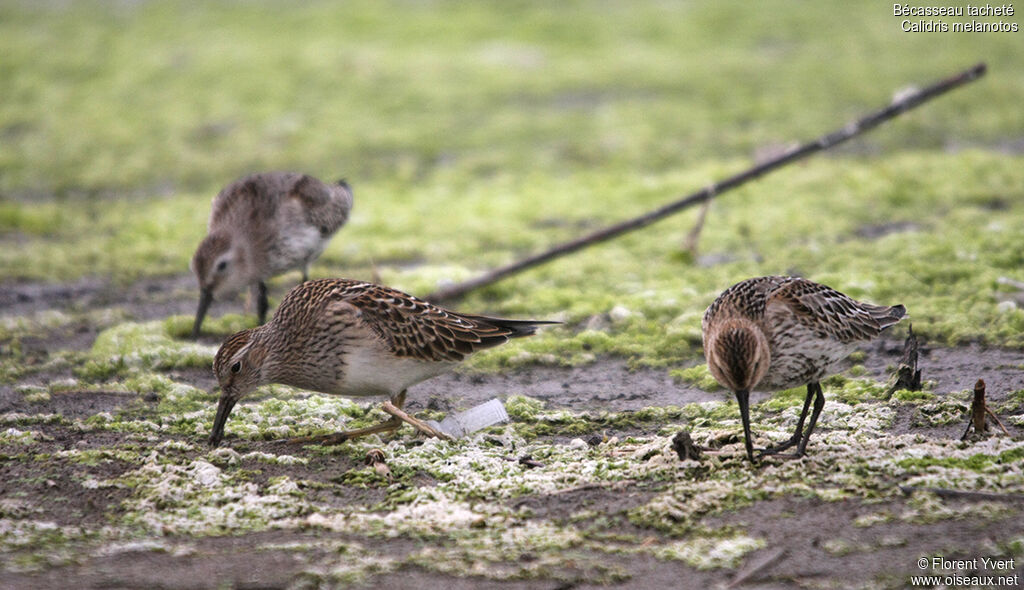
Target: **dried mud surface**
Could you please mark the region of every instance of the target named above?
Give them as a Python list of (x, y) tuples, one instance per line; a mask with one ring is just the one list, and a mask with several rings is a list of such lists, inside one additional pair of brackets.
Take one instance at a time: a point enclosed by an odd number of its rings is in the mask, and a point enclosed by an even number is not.
[[(542, 589), (591, 588), (703, 588), (728, 583), (744, 567), (781, 548), (785, 553), (754, 574), (742, 588), (848, 587), (848, 581), (890, 580), (892, 588), (908, 584), (919, 557), (937, 555), (968, 557), (993, 554), (993, 547), (1019, 537), (1024, 527), (1024, 502), (1007, 502), (998, 520), (966, 511), (963, 517), (924, 524), (895, 520), (866, 528), (853, 525), (858, 517), (883, 510), (902, 511), (902, 502), (847, 499), (827, 503), (813, 498), (788, 497), (761, 501), (735, 511), (704, 517), (703, 526), (734, 526), (767, 540), (766, 546), (746, 556), (738, 569), (699, 570), (678, 561), (656, 559), (649, 555), (595, 554), (573, 549), (562, 563), (537, 579), (507, 580), (455, 576), (408, 565), (361, 580), (363, 584), (385, 588), (445, 587), (451, 590), (467, 588)], [(54, 565), (28, 571), (0, 573), (0, 588), (66, 588), (71, 579), (78, 588), (270, 588), (303, 587), (303, 572), (322, 561), (338, 561), (329, 541), (349, 541), (344, 533), (319, 530), (271, 530), (241, 535), (191, 537), (173, 532), (159, 538), (160, 549), (142, 545), (108, 554), (85, 548)], [(707, 392), (670, 378), (666, 370), (630, 370), (622, 359), (604, 359), (580, 368), (529, 367), (498, 374), (453, 373), (411, 388), (408, 408), (447, 412), (472, 406), (492, 398), (520, 394), (545, 401), (550, 409), (628, 411), (650, 406), (665, 406), (728, 399), (728, 392)], [(123, 475), (131, 465), (115, 458), (95, 463), (5, 461), (0, 464), (0, 497), (48, 497), (46, 518), (60, 525), (100, 526), (118, 515), (127, 490), (86, 489), (79, 483), (85, 478), (105, 479)], [(117, 309), (127, 319), (152, 319), (193, 312), (191, 277), (168, 277), (117, 288), (91, 279), (64, 285), (0, 284), (0, 314), (14, 316), (52, 309), (78, 310)], [(988, 382), (990, 403), (1001, 403), (1009, 392), (1024, 389), (1024, 352), (980, 347), (929, 348), (925, 342), (920, 367), (938, 395), (970, 389), (979, 377)], [(610, 519), (622, 533), (637, 535), (646, 545), (670, 542), (665, 532), (632, 523), (626, 513), (650, 500), (661, 488), (653, 482), (629, 488), (586, 487), (550, 495), (525, 495), (507, 501), (513, 507), (554, 522), (566, 522), (583, 508)], [(309, 460), (305, 465), (242, 465), (258, 472), (257, 481), (285, 474), (296, 480), (331, 482), (362, 463), (343, 454), (326, 454), (295, 447), (289, 453)], [(144, 412), (151, 401), (120, 392), (54, 394), (45, 411), (83, 419), (101, 412)], [(83, 434), (64, 424), (32, 425), (46, 436), (30, 446), (33, 453), (107, 448), (123, 436), (109, 432)], [(93, 326), (83, 323), (22, 339), (22, 347), (37, 354), (88, 349), (98, 332)], [(308, 492), (318, 502), (333, 505), (375, 505), (386, 496), (381, 486), (333, 486)], [(886, 379), (899, 357), (903, 342), (880, 341), (867, 350), (864, 365), (871, 377)], [(432, 541), (402, 536), (374, 539), (370, 552), (398, 558), (421, 549)], [(923, 427), (898, 414), (891, 430), (939, 438), (959, 438), (963, 424)], [(0, 413), (40, 411), (13, 390), (19, 383), (0, 383)], [(215, 385), (208, 370), (170, 370), (171, 377), (207, 390)], [(597, 560), (620, 574), (595, 585), (586, 569)], [(239, 450), (271, 450), (276, 443), (228, 441)], [(42, 384), (70, 373), (60, 370), (35, 374), (27, 381)], [(603, 432), (605, 437), (637, 435), (634, 427)], [(826, 539), (841, 539), (850, 550), (824, 547)], [(953, 511), (972, 502), (966, 499), (950, 501)], [(435, 485), (429, 476), (414, 479), (416, 485)], [(1013, 437), (1020, 438), (1022, 429), (1010, 426)], [(291, 544), (303, 544), (303, 551), (285, 548)], [(552, 436), (552, 443), (565, 441), (565, 437)]]

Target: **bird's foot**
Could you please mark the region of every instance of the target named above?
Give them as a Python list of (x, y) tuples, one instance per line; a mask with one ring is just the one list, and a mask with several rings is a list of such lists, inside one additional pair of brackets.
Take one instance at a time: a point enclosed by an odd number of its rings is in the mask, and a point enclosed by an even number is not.
[(781, 452), (795, 445), (784, 443), (784, 444), (762, 449), (758, 451), (758, 458), (771, 457), (775, 457), (787, 459), (799, 459), (805, 455), (805, 451), (798, 450), (794, 452), (787, 453)]
[(757, 454), (759, 458), (763, 458), (770, 457), (784, 459), (798, 459), (803, 457), (806, 455), (803, 453), (799, 453), (795, 452), (791, 453), (784, 453), (779, 452), (766, 455), (762, 453)]
[[(782, 455), (782, 452), (798, 445), (800, 438), (799, 436), (795, 436), (783, 443), (762, 449), (758, 450), (758, 456), (761, 457), (775, 455)], [(797, 453), (796, 456), (802, 456), (803, 453)]]

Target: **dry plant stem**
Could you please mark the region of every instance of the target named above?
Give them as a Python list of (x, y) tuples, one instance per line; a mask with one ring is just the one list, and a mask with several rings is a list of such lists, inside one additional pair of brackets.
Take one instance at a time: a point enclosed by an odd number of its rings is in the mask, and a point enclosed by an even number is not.
[(383, 282), (380, 275), (378, 266), (376, 265), (375, 261), (372, 257), (370, 261), (371, 271), (371, 278), (370, 282), (380, 284), (384, 283)]
[(382, 403), (382, 409), (396, 418), (409, 424), (426, 435), (438, 438), (442, 440), (453, 440), (450, 436), (409, 415), (405, 412), (397, 407), (389, 401)]
[(688, 252), (695, 261), (698, 254), (698, 249), (699, 239), (706, 220), (707, 213), (711, 203), (711, 198), (704, 202), (699, 210), (693, 227), (686, 237), (683, 247), (684, 251)]
[(968, 69), (920, 89), (900, 94), (888, 105), (815, 140), (804, 144), (715, 184), (642, 215), (619, 223), (554, 247), (546, 251), (493, 270), (475, 278), (443, 288), (425, 297), (429, 301), (444, 301), (458, 298), (473, 290), (492, 284), (506, 277), (579, 250), (591, 245), (612, 239), (628, 232), (645, 227), (691, 206), (705, 202), (717, 195), (740, 186), (784, 166), (845, 142), (946, 92), (976, 80), (986, 72), (986, 64), (980, 63)]
[(986, 413), (993, 419), (1003, 432), (1005, 434), (1010, 437), (1010, 434), (1004, 425), (999, 418), (991, 409), (986, 406)]

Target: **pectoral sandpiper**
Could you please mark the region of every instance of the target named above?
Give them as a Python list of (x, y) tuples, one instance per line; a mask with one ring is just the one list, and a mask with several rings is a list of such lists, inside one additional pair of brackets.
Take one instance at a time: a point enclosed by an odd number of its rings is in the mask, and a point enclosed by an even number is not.
[(402, 411), (407, 387), (447, 371), (475, 351), (493, 347), (515, 338), (533, 334), (538, 325), (558, 322), (503, 319), (452, 312), (385, 286), (347, 279), (321, 279), (302, 283), (285, 296), (270, 323), (239, 332), (224, 341), (215, 358), (214, 369), (222, 390), (209, 442), (213, 446), (220, 444), (228, 417), (237, 401), (263, 384), (280, 383), (324, 393), (351, 396), (391, 396), (383, 408), (394, 417), (374, 427), (293, 441), (336, 443), (359, 436), (397, 429), (403, 420), (428, 435), (445, 437), (440, 432)]
[(210, 303), (234, 294), (244, 287), (249, 287), (251, 300), (255, 301), (260, 324), (265, 321), (268, 308), (265, 280), (292, 269), (301, 269), (304, 282), (308, 277), (308, 265), (321, 254), (330, 238), (347, 221), (353, 202), (352, 192), (344, 181), (329, 186), (310, 176), (283, 172), (271, 172), (246, 176), (225, 187), (213, 200), (207, 235), (200, 244), (191, 260), (191, 268), (198, 280), (201, 293), (192, 334), (196, 338)]
[[(747, 457), (754, 462), (749, 415), (749, 393), (753, 390), (775, 391), (807, 384), (807, 394), (795, 433), (788, 441), (761, 451), (762, 455), (778, 453), (797, 445), (796, 456), (803, 455), (824, 403), (824, 397), (819, 381), (835, 372), (836, 366), (861, 344), (875, 338), (885, 329), (899, 322), (907, 312), (902, 305), (880, 306), (859, 302), (831, 288), (801, 278), (770, 276), (745, 280), (724, 291), (708, 308), (703, 317), (703, 346), (709, 369), (717, 381), (735, 393), (742, 419)], [(813, 398), (814, 406), (806, 433), (802, 429)]]

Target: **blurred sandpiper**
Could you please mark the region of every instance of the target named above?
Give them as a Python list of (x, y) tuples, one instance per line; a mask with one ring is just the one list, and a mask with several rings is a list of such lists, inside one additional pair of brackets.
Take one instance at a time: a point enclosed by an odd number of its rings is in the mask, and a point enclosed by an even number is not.
[(344, 180), (330, 186), (311, 176), (283, 172), (271, 172), (246, 176), (225, 187), (213, 200), (207, 235), (200, 244), (191, 260), (191, 269), (198, 279), (200, 294), (192, 335), (197, 338), (210, 302), (233, 295), (244, 287), (250, 289), (250, 300), (255, 301), (260, 325), (265, 322), (268, 307), (265, 280), (293, 269), (301, 269), (303, 282), (308, 280), (308, 265), (322, 253), (328, 241), (347, 220), (353, 204), (353, 192)]

